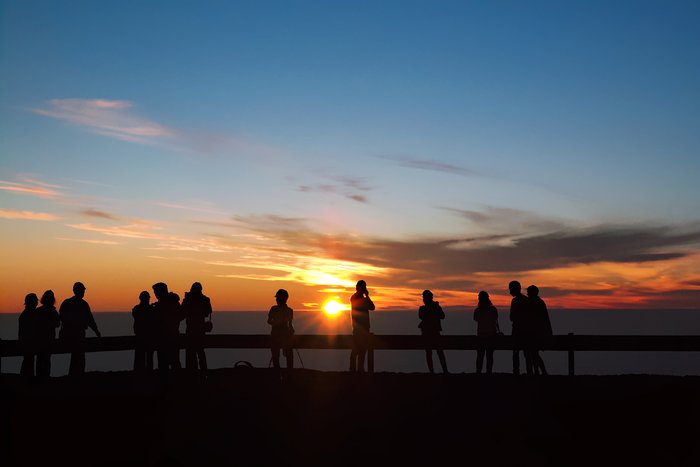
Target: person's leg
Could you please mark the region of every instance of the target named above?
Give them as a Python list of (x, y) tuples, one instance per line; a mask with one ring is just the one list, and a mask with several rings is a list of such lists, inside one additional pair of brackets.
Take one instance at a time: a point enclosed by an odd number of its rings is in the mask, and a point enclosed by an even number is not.
[(34, 354), (25, 354), (22, 363), (21, 367), (20, 374), (23, 379), (31, 380), (34, 376), (35, 356)]
[(446, 359), (444, 352), (442, 349), (438, 349), (437, 352), (439, 360), (441, 365), (442, 371), (445, 374), (449, 373), (448, 372), (447, 366)]
[(358, 359), (357, 371), (359, 372), (363, 372), (365, 371), (364, 367), (366, 355), (367, 352), (365, 348), (362, 348), (358, 350), (357, 361)]
[(145, 351), (145, 361), (146, 369), (150, 371), (154, 370), (154, 351), (151, 347), (147, 347)]
[(548, 374), (543, 360), (538, 350), (536, 350), (534, 354), (536, 369), (537, 367), (539, 371), (542, 375), (546, 375)]
[(200, 346), (197, 351), (197, 354), (199, 362), (199, 368), (202, 370), (207, 370), (208, 368), (206, 355), (203, 347)]
[(197, 369), (197, 350), (194, 346), (194, 342), (190, 342), (195, 338), (192, 336), (188, 336), (188, 341), (186, 349), (186, 369), (193, 371)]
[(51, 366), (51, 354), (47, 352), (41, 352), (37, 355), (36, 372), (37, 376), (41, 379), (46, 379), (50, 376)]
[(434, 369), (432, 355), (432, 349), (426, 347), (425, 352), (426, 362), (430, 373), (434, 373)]
[(483, 362), (485, 351), (483, 348), (479, 348), (478, 350), (477, 348), (476, 369), (476, 373), (478, 374), (482, 372), (483, 364)]
[(180, 357), (180, 349), (176, 339), (172, 339), (174, 340), (170, 343), (170, 364), (173, 369), (182, 369)]
[(513, 352), (512, 356), (513, 368), (513, 374), (515, 375), (519, 375), (520, 373), (520, 366), (519, 349), (514, 349)]
[(532, 349), (528, 347), (527, 346), (524, 352), (526, 367), (526, 371), (528, 375), (532, 375), (534, 374), (534, 370), (532, 353)]
[(294, 367), (294, 357), (293, 350), (291, 347), (287, 347), (286, 349), (285, 347), (286, 368), (289, 369), (293, 369)]
[(271, 351), (273, 367), (278, 370), (280, 369), (280, 347), (278, 346), (272, 346)]
[(492, 349), (487, 349), (486, 352), (487, 372), (489, 374), (493, 373), (492, 372), (493, 366), (493, 360), (494, 350)]
[(145, 353), (143, 345), (137, 341), (134, 353), (134, 363), (133, 367), (134, 371), (143, 371), (145, 364)]

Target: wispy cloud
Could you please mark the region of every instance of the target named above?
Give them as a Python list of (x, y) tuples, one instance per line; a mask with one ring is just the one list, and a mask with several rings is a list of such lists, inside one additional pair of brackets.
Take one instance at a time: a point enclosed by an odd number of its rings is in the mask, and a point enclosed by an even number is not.
[(478, 171), (465, 167), (452, 164), (430, 159), (415, 158), (398, 155), (378, 155), (377, 158), (391, 161), (402, 167), (421, 170), (440, 172), (469, 177), (477, 176), (482, 177), (487, 175)]
[(164, 125), (144, 117), (136, 113), (132, 102), (121, 100), (93, 99), (51, 99), (43, 107), (30, 109), (37, 114), (65, 121), (82, 127), (95, 133), (126, 141), (145, 144), (154, 144), (178, 136), (179, 132), (173, 128)]
[(84, 243), (100, 245), (118, 245), (121, 243), (116, 241), (110, 240), (83, 239), (61, 237), (57, 237), (58, 240), (65, 241), (79, 242)]
[(12, 192), (20, 194), (35, 196), (43, 198), (54, 199), (62, 196), (61, 191), (64, 187), (31, 179), (24, 179), (19, 182), (0, 180), (0, 190)]
[(362, 203), (368, 203), (368, 198), (365, 193), (370, 191), (374, 188), (369, 185), (362, 179), (354, 177), (330, 175), (326, 174), (321, 175), (326, 179), (330, 179), (336, 183), (303, 184), (298, 186), (298, 190), (302, 192), (314, 192), (339, 195), (351, 200)]
[(107, 212), (92, 208), (88, 208), (80, 211), (83, 216), (100, 218), (110, 220), (118, 221), (119, 217), (116, 216)]
[(0, 209), (0, 218), (5, 219), (33, 220), (44, 221), (54, 221), (60, 219), (60, 217), (56, 215), (48, 213), (44, 213), (29, 211), (22, 211), (11, 209)]
[(170, 209), (181, 210), (196, 212), (211, 214), (224, 214), (224, 211), (210, 207), (205, 206), (191, 205), (182, 204), (165, 202), (155, 202), (154, 205)]

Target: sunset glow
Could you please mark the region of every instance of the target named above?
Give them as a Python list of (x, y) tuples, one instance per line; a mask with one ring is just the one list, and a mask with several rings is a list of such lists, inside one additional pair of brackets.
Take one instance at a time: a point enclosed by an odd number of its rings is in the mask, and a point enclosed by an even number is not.
[[(92, 8), (66, 3), (7, 2), (0, 15), (0, 234), (0, 312), (19, 312), (25, 294), (52, 289), (61, 301), (78, 279), (88, 286), (86, 298), (95, 311), (128, 311), (137, 303), (139, 293), (162, 280), (181, 295), (197, 280), (218, 310), (266, 310), (276, 289), (289, 289), (291, 308), (317, 312), (321, 319), (345, 311), (358, 280), (365, 279), (378, 310), (417, 309), (422, 289), (432, 289), (442, 306), (473, 308), (478, 291), (487, 290), (498, 307), (509, 305), (508, 281), (537, 285), (550, 308), (698, 308), (700, 301), (700, 221), (697, 206), (700, 94), (695, 46), (700, 40), (694, 17), (681, 6), (634, 8), (618, 16), (596, 6), (553, 5), (545, 16), (525, 5), (453, 3), (437, 9), (429, 5), (373, 6), (371, 14), (335, 1), (323, 8), (307, 6), (300, 15), (294, 5), (216, 4), (168, 9), (169, 19), (154, 26), (149, 18), (163, 18), (163, 7), (145, 2), (136, 13), (112, 4)], [(575, 16), (579, 29), (566, 26)]]
[(325, 303), (323, 309), (326, 314), (330, 316), (334, 316), (347, 309), (347, 307), (341, 304), (336, 300), (330, 300)]

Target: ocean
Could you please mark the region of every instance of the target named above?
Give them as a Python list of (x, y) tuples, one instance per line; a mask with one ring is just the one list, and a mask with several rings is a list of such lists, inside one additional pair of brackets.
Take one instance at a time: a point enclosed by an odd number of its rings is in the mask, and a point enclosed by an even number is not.
[[(555, 334), (659, 335), (700, 335), (700, 310), (549, 310)], [(700, 354), (691, 352), (577, 352), (576, 357), (576, 373), (600, 375), (626, 374), (700, 375)], [(214, 333), (231, 334), (265, 334), (269, 332), (265, 311), (246, 311), (228, 312), (214, 311)], [(319, 312), (295, 311), (294, 321), (297, 334), (350, 334), (350, 321), (347, 312), (331, 318)], [(423, 351), (377, 351), (375, 355), (375, 372), (427, 372)], [(372, 314), (372, 329), (375, 334), (419, 334), (417, 311), (379, 311)], [(296, 366), (326, 371), (342, 371), (348, 367), (349, 350), (310, 350), (304, 349), (295, 354)], [(210, 368), (232, 367), (237, 361), (247, 361), (256, 367), (268, 367), (270, 362), (270, 353), (266, 350), (246, 350), (208, 349), (207, 356)], [(87, 371), (115, 371), (132, 369), (133, 351), (96, 353), (87, 354)], [(95, 318), (103, 336), (131, 335), (133, 322), (130, 312), (97, 312)], [(471, 311), (447, 310), (443, 326), (443, 334), (475, 334), (476, 330)], [(449, 371), (458, 373), (475, 371), (475, 351), (446, 351)], [(549, 372), (555, 374), (567, 374), (567, 356), (565, 352), (546, 351), (543, 356)], [(0, 339), (17, 339), (17, 314), (0, 314)], [(511, 353), (507, 351), (495, 351), (494, 372), (505, 373), (511, 372)], [(53, 355), (52, 360), (52, 376), (67, 375), (69, 355)], [(19, 373), (21, 357), (3, 358), (2, 372)], [(506, 312), (501, 312), (499, 318), (502, 330), (509, 335), (510, 327)], [(436, 370), (440, 366), (435, 355)], [(184, 350), (180, 358), (184, 364)]]

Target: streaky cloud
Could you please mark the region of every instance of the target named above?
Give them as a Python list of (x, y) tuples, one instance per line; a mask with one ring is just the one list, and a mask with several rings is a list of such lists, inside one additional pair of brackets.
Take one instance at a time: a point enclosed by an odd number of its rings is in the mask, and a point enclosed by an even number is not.
[(121, 219), (114, 215), (107, 212), (92, 208), (88, 208), (80, 211), (81, 214), (88, 217), (93, 217), (117, 221)]
[(134, 105), (131, 101), (100, 99), (83, 99), (69, 98), (67, 99), (52, 99), (46, 102), (44, 107), (29, 109), (34, 113), (44, 116), (61, 120), (80, 126), (95, 133), (125, 141), (144, 144), (153, 144), (178, 135), (178, 131), (134, 113), (132, 109)]
[(62, 196), (60, 189), (63, 187), (29, 179), (25, 179), (20, 182), (15, 182), (0, 180), (0, 190), (21, 194), (35, 196), (43, 198), (54, 199)]
[(51, 221), (59, 220), (61, 218), (55, 214), (36, 212), (23, 210), (7, 209), (0, 209), (0, 219), (19, 220)]
[(466, 167), (456, 165), (429, 159), (415, 158), (398, 155), (378, 155), (374, 157), (394, 162), (402, 167), (421, 170), (440, 172), (469, 177), (482, 177), (487, 175)]

